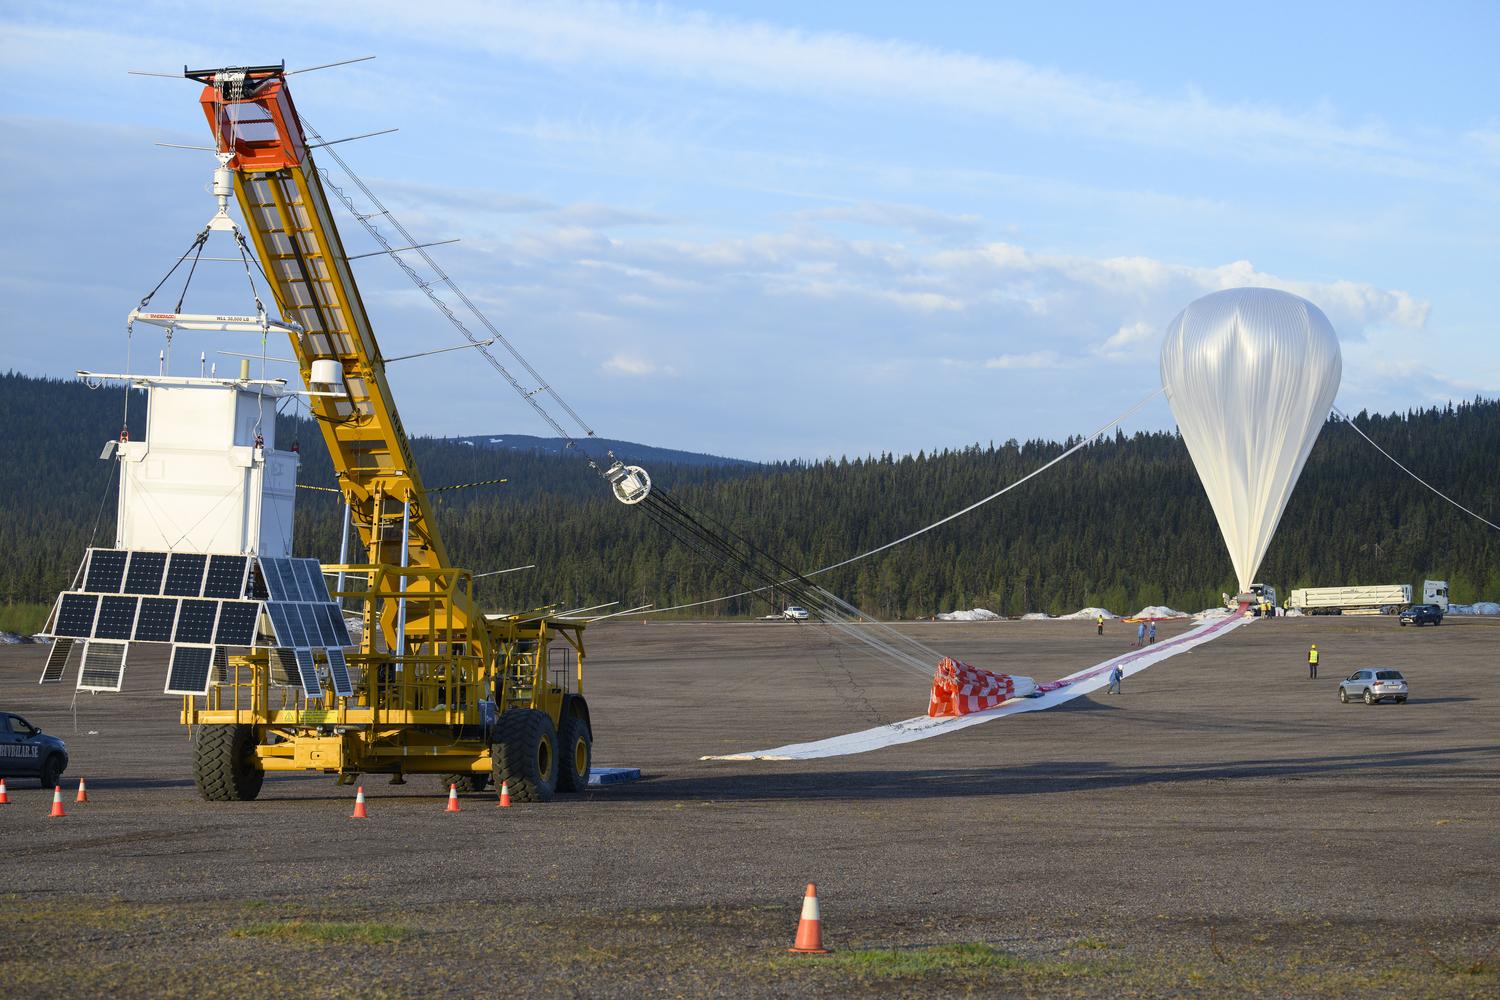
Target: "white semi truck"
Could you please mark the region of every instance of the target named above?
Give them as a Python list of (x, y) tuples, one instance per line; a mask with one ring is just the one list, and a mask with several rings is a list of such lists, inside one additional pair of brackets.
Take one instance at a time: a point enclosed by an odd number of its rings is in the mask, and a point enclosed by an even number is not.
[[(1293, 589), (1286, 606), (1308, 614), (1381, 613), (1397, 614), (1413, 604), (1413, 588), (1408, 584)], [(1426, 580), (1423, 584), (1421, 603), (1436, 605), (1446, 612), (1448, 607), (1448, 586), (1446, 581)]]

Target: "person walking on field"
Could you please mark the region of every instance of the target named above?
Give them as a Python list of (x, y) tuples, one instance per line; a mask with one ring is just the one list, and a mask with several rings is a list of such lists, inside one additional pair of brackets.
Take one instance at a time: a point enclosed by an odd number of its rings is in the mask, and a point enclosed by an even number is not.
[(1122, 689), (1123, 671), (1118, 664), (1113, 667), (1108, 676), (1109, 682), (1107, 693), (1116, 694), (1122, 693)]
[(1146, 628), (1146, 622), (1139, 622), (1137, 630), (1137, 637), (1135, 645), (1136, 647), (1140, 647), (1145, 644)]
[(1319, 652), (1315, 643), (1310, 648), (1308, 656), (1308, 663), (1309, 679), (1316, 680), (1318, 673)]
[(1102, 614), (1097, 615), (1097, 634), (1101, 637), (1104, 633), (1104, 618)]
[(1148, 635), (1150, 644), (1154, 644), (1157, 639), (1157, 627), (1155, 621), (1152, 621), (1149, 626), (1149, 630)]

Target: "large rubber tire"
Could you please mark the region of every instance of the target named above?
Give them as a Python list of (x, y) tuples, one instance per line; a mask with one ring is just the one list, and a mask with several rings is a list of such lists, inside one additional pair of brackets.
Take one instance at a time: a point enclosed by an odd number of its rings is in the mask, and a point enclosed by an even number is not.
[(532, 709), (512, 709), (502, 714), (497, 727), (496, 741), (492, 748), (493, 769), (492, 778), (496, 785), (506, 784), (512, 801), (525, 802), (546, 802), (552, 799), (557, 788), (558, 772), (558, 740), (555, 726), (545, 712)]
[(264, 771), (258, 767), (253, 753), (257, 743), (255, 728), (247, 725), (201, 725), (194, 736), (194, 778), (201, 796), (208, 801), (251, 801), (259, 795), (264, 779)]
[(469, 773), (456, 773), (439, 775), (442, 791), (446, 794), (451, 786), (455, 786), (460, 794), (469, 794), (482, 792), (488, 787), (490, 776), (486, 774)]
[(1347, 690), (1341, 687), (1339, 691), (1339, 699), (1342, 704), (1348, 704), (1350, 699), (1349, 698)]
[(1366, 689), (1363, 694), (1363, 699), (1366, 705), (1374, 705), (1377, 701), (1370, 690)]
[(65, 765), (60, 755), (53, 752), (41, 764), (38, 774), (39, 785), (44, 789), (50, 789), (57, 786), (65, 769)]
[(587, 721), (569, 712), (564, 718), (559, 734), (559, 770), (557, 782), (557, 791), (570, 793), (583, 791), (587, 788), (588, 776), (592, 761), (592, 733)]

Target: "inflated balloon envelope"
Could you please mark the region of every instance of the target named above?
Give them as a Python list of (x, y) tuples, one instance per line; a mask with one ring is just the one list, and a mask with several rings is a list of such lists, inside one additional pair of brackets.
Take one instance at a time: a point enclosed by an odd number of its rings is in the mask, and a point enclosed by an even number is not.
[(1299, 475), (1335, 400), (1341, 375), (1341, 356), (1338, 338), (1324, 313), (1314, 304), (1291, 293), (1265, 288), (1237, 288), (1209, 294), (1189, 304), (1169, 325), (1161, 356), (1161, 374), (1172, 411), (1219, 523), (1242, 593), (1252, 584)]

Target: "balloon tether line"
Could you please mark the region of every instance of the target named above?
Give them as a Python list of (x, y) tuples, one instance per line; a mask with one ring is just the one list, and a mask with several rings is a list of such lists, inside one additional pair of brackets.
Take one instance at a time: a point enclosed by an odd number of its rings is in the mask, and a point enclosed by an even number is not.
[(1423, 486), (1453, 506), (1496, 530), (1500, 530), (1500, 526), (1454, 500), (1424, 480), (1394, 457), (1372, 439), (1346, 414), (1334, 406), (1332, 411), (1378, 451), (1409, 476)]
[[(900, 545), (965, 515), (1011, 491), (1095, 441), (1113, 427), (1127, 419), (1160, 394), (1165, 393), (1165, 385), (1154, 389), (1129, 408), (1051, 460), (1012, 483), (964, 508), (897, 539), (844, 560), (801, 574), (803, 579), (814, 577), (851, 564)], [(642, 616), (701, 607), (759, 593), (772, 588), (768, 585), (720, 597), (640, 612)]]

